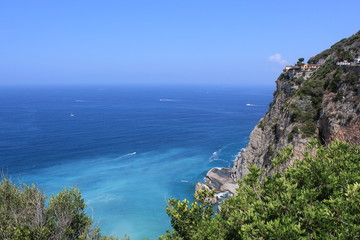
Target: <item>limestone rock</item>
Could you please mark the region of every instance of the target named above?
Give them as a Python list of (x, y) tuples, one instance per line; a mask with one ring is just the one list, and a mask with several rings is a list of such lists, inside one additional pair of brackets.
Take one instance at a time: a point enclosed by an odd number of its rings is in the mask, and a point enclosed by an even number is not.
[(212, 168), (206, 175), (206, 185), (215, 190), (215, 193), (223, 192), (228, 191), (235, 195), (237, 187), (237, 183), (233, 180), (232, 175), (232, 169), (230, 168)]

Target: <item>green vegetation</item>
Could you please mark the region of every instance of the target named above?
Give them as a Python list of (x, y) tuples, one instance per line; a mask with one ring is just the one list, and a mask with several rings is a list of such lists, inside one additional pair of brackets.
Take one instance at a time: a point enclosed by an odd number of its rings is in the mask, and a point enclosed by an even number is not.
[(303, 61), (304, 63), (304, 58), (299, 58), (296, 64), (297, 66), (301, 66), (304, 65)]
[(294, 81), (296, 85), (300, 85), (305, 81), (304, 77), (300, 77), (298, 78), (294, 78), (293, 81)]
[(258, 124), (258, 127), (262, 130), (264, 130), (264, 121), (265, 120), (261, 119)]
[[(354, 56), (352, 52), (350, 51), (357, 52), (360, 46), (360, 31), (348, 38), (343, 39), (332, 46), (328, 49), (313, 57), (309, 59), (308, 63), (318, 63), (320, 59), (325, 59), (331, 55), (334, 54), (337, 59), (340, 60), (350, 60)], [(347, 50), (344, 49), (346, 48)]]
[[(165, 235), (160, 239), (191, 239), (195, 240), (244, 239), (360, 239), (360, 148), (343, 142), (335, 141), (327, 146), (317, 146), (313, 142), (311, 153), (305, 153), (303, 161), (297, 161), (295, 165), (284, 172), (276, 172), (272, 175), (261, 180), (261, 171), (255, 164), (250, 167), (250, 172), (239, 184), (237, 195), (223, 202), (220, 212), (212, 217), (208, 216), (208, 205), (194, 204), (187, 201), (170, 200), (169, 205), (171, 209), (168, 213), (172, 220), (174, 231)], [(272, 161), (275, 168), (292, 156), (292, 147), (287, 147)], [(185, 212), (186, 217), (180, 218)], [(196, 205), (196, 210), (192, 210)], [(199, 207), (204, 209), (199, 211)]]
[(168, 232), (163, 236), (159, 238), (165, 240), (168, 239), (177, 239), (192, 240), (192, 232), (196, 230), (200, 222), (205, 221), (203, 222), (209, 221), (214, 213), (213, 209), (211, 204), (205, 203), (206, 198), (215, 196), (213, 191), (204, 190), (196, 192), (195, 197), (196, 201), (192, 203), (185, 199), (181, 201), (173, 198), (168, 201), (168, 205), (166, 208), (167, 213), (171, 218), (171, 224), (174, 229), (174, 232)]
[(357, 92), (358, 90), (359, 76), (355, 71), (349, 71), (349, 72), (345, 74), (344, 78), (344, 82), (347, 82), (349, 84), (350, 90), (355, 91), (353, 92)]
[(308, 60), (308, 63), (313, 64), (317, 64), (321, 59), (325, 59), (330, 55), (331, 55), (333, 51), (334, 50), (330, 48), (330, 49), (325, 50), (319, 54), (317, 54), (317, 55), (313, 57)]
[(337, 57), (337, 60), (341, 61), (348, 60), (352, 60), (353, 58), (352, 54), (348, 51), (345, 50), (341, 48), (337, 48), (335, 52), (335, 56)]
[(293, 140), (294, 136), (300, 133), (300, 132), (298, 128), (299, 127), (294, 127), (290, 133), (289, 132), (288, 138), (288, 142), (291, 142)]
[[(336, 93), (334, 101), (342, 101), (344, 94), (340, 89), (346, 88), (354, 92), (357, 92), (359, 88), (358, 82), (359, 74), (342, 66), (337, 66), (335, 59), (328, 59), (314, 74), (312, 77), (305, 81), (301, 79), (292, 79), (299, 87), (293, 98), (289, 107), (292, 122), (296, 122), (301, 123), (300, 132), (306, 137), (311, 137), (315, 136), (317, 126), (316, 126), (322, 107), (323, 96), (325, 92), (331, 92)], [(342, 40), (332, 51), (342, 59), (352, 57), (350, 53), (339, 47), (344, 44)], [(298, 100), (297, 97), (301, 100), (311, 100), (311, 106), (309, 106), (303, 102)], [(289, 137), (292, 139), (293, 135)], [(358, 39), (356, 36), (354, 39)]]
[(344, 72), (344, 67), (339, 67), (337, 68), (336, 68), (334, 73), (333, 73), (332, 77), (327, 78), (327, 81), (325, 82), (325, 86), (324, 86), (328, 91), (336, 93), (339, 87), (341, 81), (341, 77)]
[(301, 107), (296, 104), (290, 104), (289, 108), (292, 114), (291, 117), (291, 121), (294, 122), (301, 124), (298, 126), (301, 128), (297, 128), (289, 134), (288, 139), (290, 142), (296, 134), (302, 133), (305, 137), (309, 137), (314, 135), (316, 132), (316, 119), (321, 108), (317, 109), (311, 106), (310, 105), (309, 109), (305, 109), (299, 108)]
[(30, 186), (23, 184), (19, 187), (14, 184), (7, 178), (3, 178), (0, 184), (0, 239), (9, 240), (29, 240), (50, 239), (95, 240), (114, 240), (117, 238), (103, 236), (100, 232), (99, 228), (93, 227), (93, 221), (85, 212), (86, 205), (80, 191), (76, 188), (69, 188), (65, 189), (49, 199), (48, 206), (46, 203), (46, 198), (40, 190), (34, 185)]
[[(335, 61), (329, 59), (326, 63), (321, 66), (319, 70), (317, 70), (311, 78), (301, 83), (294, 97), (297, 97), (305, 101), (310, 100), (311, 104), (310, 106), (299, 101), (297, 99), (290, 104), (289, 109), (292, 116), (291, 117), (292, 122), (297, 122), (301, 124), (299, 127), (301, 133), (306, 137), (311, 137), (315, 135), (317, 126), (316, 126), (319, 115), (322, 108), (322, 101), (325, 91), (329, 90), (334, 90), (338, 89), (340, 81), (340, 77), (343, 72), (343, 68), (336, 66)], [(294, 136), (292, 135), (290, 139)]]
[(347, 84), (349, 87), (349, 89), (356, 92), (358, 88), (358, 84), (359, 76), (355, 71), (351, 70), (345, 71), (345, 67), (338, 67), (332, 72), (332, 76), (326, 78), (325, 84), (324, 88), (328, 91), (332, 92), (337, 93), (339, 89), (343, 84)]

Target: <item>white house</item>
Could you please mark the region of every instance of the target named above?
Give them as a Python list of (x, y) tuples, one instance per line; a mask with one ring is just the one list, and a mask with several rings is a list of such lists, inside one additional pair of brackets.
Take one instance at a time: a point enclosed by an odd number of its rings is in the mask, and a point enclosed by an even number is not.
[(350, 66), (351, 64), (352, 63), (348, 62), (345, 60), (346, 61), (337, 62), (336, 65), (341, 66)]

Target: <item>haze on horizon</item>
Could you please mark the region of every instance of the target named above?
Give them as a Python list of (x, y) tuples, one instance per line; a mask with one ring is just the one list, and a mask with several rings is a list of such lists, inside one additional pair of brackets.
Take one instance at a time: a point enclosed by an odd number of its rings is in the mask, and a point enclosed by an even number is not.
[(130, 83), (143, 84), (204, 83), (253, 84), (272, 85), (285, 65), (294, 63), (300, 57), (308, 58), (331, 46), (335, 42), (351, 35), (359, 30), (359, 18), (360, 0), (301, 1), (244, 1), (232, 0), (226, 1), (204, 0), (191, 1), (187, 0), (175, 1), (156, 0), (152, 1), (141, 0), (127, 1), (92, 1), (78, 0), (48, 1), (4, 0), (0, 2), (0, 85), (75, 84), (126, 84)]

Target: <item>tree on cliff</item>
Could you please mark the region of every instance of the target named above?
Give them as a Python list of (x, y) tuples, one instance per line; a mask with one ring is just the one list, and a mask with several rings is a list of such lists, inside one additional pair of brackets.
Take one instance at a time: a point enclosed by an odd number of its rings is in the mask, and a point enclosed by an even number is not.
[(171, 233), (167, 232), (165, 236), (160, 238), (167, 239), (177, 239), (192, 240), (192, 232), (197, 229), (198, 225), (201, 221), (208, 221), (214, 213), (212, 205), (207, 202), (206, 198), (214, 196), (214, 191), (208, 191), (204, 189), (203, 191), (198, 191), (194, 196), (196, 201), (190, 204), (190, 202), (186, 199), (182, 200), (182, 201), (172, 198), (168, 201), (168, 205), (166, 208), (167, 213), (171, 218), (171, 224), (175, 231)]
[[(196, 228), (187, 228), (186, 238), (175, 229), (172, 234), (163, 235), (160, 239), (192, 239), (197, 240), (240, 239), (360, 239), (360, 148), (354, 145), (343, 142), (335, 141), (327, 146), (317, 146), (311, 153), (305, 153), (303, 161), (298, 161), (284, 172), (276, 172), (270, 176), (260, 180), (261, 171), (255, 164), (250, 167), (250, 172), (239, 184), (237, 195), (225, 201), (221, 206), (221, 211), (211, 218), (197, 218)], [(273, 162), (275, 167), (291, 156), (291, 148), (285, 148)], [(178, 209), (178, 214), (181, 214), (181, 209)], [(171, 218), (176, 214), (172, 213)]]
[(304, 65), (303, 61), (304, 63), (304, 58), (299, 58), (296, 64), (297, 66), (301, 66)]
[(81, 192), (76, 188), (67, 188), (50, 198), (47, 207), (46, 198), (40, 190), (34, 185), (30, 186), (23, 184), (19, 187), (14, 184), (7, 178), (3, 178), (0, 184), (0, 239), (9, 240), (18, 240), (58, 239), (85, 240), (114, 240), (117, 238), (111, 237), (107, 237), (100, 234), (100, 229), (93, 226), (93, 221), (85, 212), (86, 205), (84, 200), (81, 196)]

